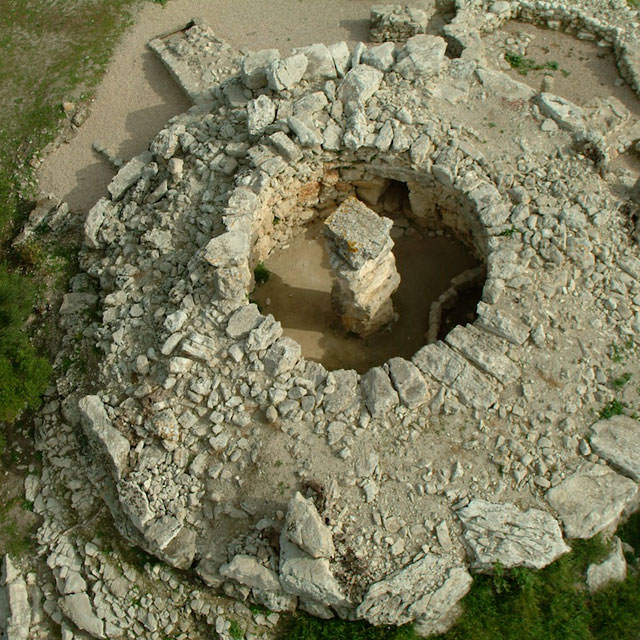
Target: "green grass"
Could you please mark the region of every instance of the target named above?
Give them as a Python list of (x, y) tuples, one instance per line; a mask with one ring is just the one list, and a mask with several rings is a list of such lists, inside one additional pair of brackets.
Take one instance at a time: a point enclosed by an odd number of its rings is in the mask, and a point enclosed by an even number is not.
[(611, 401), (600, 410), (599, 415), (600, 419), (608, 419), (614, 416), (623, 414), (624, 405), (615, 399)]
[(254, 277), (256, 285), (261, 285), (267, 282), (270, 276), (270, 272), (264, 264), (265, 263), (259, 262), (254, 269)]
[(612, 380), (612, 386), (617, 389), (621, 388), (628, 383), (632, 376), (632, 373), (627, 372)]
[(555, 71), (559, 70), (559, 64), (555, 61), (549, 61), (542, 63), (538, 63), (534, 60), (513, 52), (509, 51), (505, 53), (505, 59), (513, 69), (517, 70), (519, 74), (525, 76), (532, 71), (540, 71), (542, 70)]

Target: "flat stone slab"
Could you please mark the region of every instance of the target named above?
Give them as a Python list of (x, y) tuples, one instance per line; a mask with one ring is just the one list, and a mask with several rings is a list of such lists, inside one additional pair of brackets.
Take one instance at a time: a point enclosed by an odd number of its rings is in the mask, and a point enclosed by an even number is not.
[(340, 256), (354, 269), (358, 269), (370, 260), (375, 260), (380, 254), (389, 249), (389, 233), (393, 223), (390, 219), (380, 216), (370, 209), (356, 198), (349, 198), (343, 202), (325, 222), (325, 236), (335, 247)]
[(464, 527), (464, 538), (472, 553), (472, 565), (475, 569), (483, 571), (491, 570), (496, 562), (507, 568), (521, 566), (538, 569), (543, 568), (565, 553), (570, 552), (570, 547), (564, 542), (559, 524), (550, 513), (537, 509), (522, 511), (512, 504), (498, 504), (479, 499), (475, 499), (457, 513)]
[(591, 437), (591, 446), (594, 451), (624, 473), (640, 483), (640, 422), (624, 415), (619, 415), (600, 421), (593, 425), (593, 433)]
[(570, 538), (589, 538), (606, 529), (614, 527), (625, 508), (635, 497), (638, 491), (637, 484), (615, 472), (605, 465), (595, 465), (590, 463), (576, 473), (570, 476), (557, 486), (549, 490), (546, 495), (548, 502), (558, 513), (563, 523), (566, 535)]

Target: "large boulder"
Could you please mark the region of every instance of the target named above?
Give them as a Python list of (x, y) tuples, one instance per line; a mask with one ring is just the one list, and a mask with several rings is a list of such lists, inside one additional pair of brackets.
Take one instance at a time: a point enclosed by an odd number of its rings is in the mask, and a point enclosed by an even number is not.
[(563, 523), (566, 535), (571, 538), (589, 538), (604, 530), (614, 528), (625, 509), (635, 498), (638, 492), (638, 488), (635, 482), (618, 474), (605, 465), (597, 465), (589, 463), (547, 492), (546, 497), (551, 506), (558, 514)]
[(592, 426), (593, 433), (591, 440), (591, 446), (594, 451), (624, 473), (640, 483), (640, 422), (624, 415), (619, 415), (598, 422)]
[(472, 555), (472, 565), (475, 569), (483, 571), (491, 570), (497, 562), (506, 568), (521, 566), (538, 569), (543, 568), (571, 549), (563, 540), (559, 524), (550, 513), (537, 509), (522, 511), (513, 504), (498, 504), (475, 498), (465, 507), (457, 512), (464, 527), (463, 535)]
[(289, 502), (284, 531), (289, 540), (313, 557), (318, 558), (324, 557), (328, 558), (332, 557), (335, 551), (331, 532), (321, 519), (312, 500), (305, 498), (297, 491)]

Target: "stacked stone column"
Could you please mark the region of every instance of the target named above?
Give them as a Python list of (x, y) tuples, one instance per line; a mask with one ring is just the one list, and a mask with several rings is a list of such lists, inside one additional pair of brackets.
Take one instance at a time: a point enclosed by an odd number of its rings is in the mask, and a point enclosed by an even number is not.
[(394, 314), (391, 297), (401, 283), (392, 249), (394, 244), (390, 234), (392, 221), (377, 214), (354, 197), (344, 201), (325, 222), (325, 238), (334, 279), (332, 294), (332, 303), (340, 318), (345, 329), (363, 337), (370, 335), (393, 320)]

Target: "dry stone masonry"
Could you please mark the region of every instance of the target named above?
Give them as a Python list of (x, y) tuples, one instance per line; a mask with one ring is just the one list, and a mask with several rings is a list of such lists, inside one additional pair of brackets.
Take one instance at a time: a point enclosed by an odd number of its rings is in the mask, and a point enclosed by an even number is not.
[(344, 201), (325, 221), (325, 229), (330, 265), (335, 278), (331, 296), (334, 307), (337, 311), (346, 330), (365, 337), (375, 332), (392, 321), (394, 317), (391, 295), (396, 291), (400, 283), (392, 248), (394, 243), (390, 236), (392, 220), (379, 216), (354, 197)]
[[(300, 609), (323, 618), (337, 616), (380, 624), (414, 623), (422, 635), (443, 631), (454, 622), (474, 572), (488, 572), (496, 564), (542, 568), (569, 550), (568, 541), (609, 532), (638, 505), (638, 421), (626, 414), (602, 421), (597, 414), (617, 393), (611, 382), (623, 366), (638, 376), (635, 340), (640, 330), (640, 253), (633, 225), (635, 174), (616, 167), (616, 159), (639, 144), (640, 128), (627, 108), (615, 98), (582, 105), (531, 87), (493, 67), (487, 37), (513, 17), (595, 39), (614, 52), (623, 79), (639, 92), (638, 14), (621, 0), (579, 0), (567, 7), (551, 2), (461, 0), (421, 12), (395, 6), (373, 10), (373, 45), (317, 44), (284, 55), (274, 49), (240, 55), (200, 23), (151, 44), (196, 103), (188, 112), (171, 119), (143, 153), (125, 163), (85, 220), (81, 273), (73, 278), (60, 315), (68, 336), (57, 364), (60, 374), (36, 423), (43, 471), (29, 480), (27, 489), (43, 521), (37, 538), (53, 577), (29, 600), (36, 630), (43, 611), (62, 627), (63, 637), (158, 638), (231, 637), (231, 620), (251, 602), (270, 611), (254, 615), (246, 639), (275, 626), (280, 613)], [(305, 358), (277, 319), (250, 302), (254, 267), (313, 221), (324, 221), (336, 282), (336, 297), (347, 326), (364, 335), (392, 317), (391, 294), (399, 282), (391, 248), (392, 222), (372, 211), (391, 180), (407, 185), (410, 223), (426, 233), (450, 233), (465, 243), (483, 267), (457, 276), (430, 315), (425, 344), (410, 358), (395, 357), (369, 371), (333, 370)], [(0, 592), (0, 630), (29, 625), (23, 581), (7, 559)], [(443, 310), (473, 282), (483, 286), (476, 319), (437, 340)], [(141, 567), (110, 550), (133, 543), (164, 562)], [(62, 372), (62, 360), (81, 349), (99, 358), (88, 377), (76, 366)], [(619, 557), (589, 571), (592, 588), (621, 573)], [(441, 32), (429, 31), (444, 9), (453, 12)], [(638, 401), (634, 384), (623, 389), (626, 404)], [(173, 569), (196, 573), (198, 585)], [(505, 131), (497, 145), (492, 129)]]

